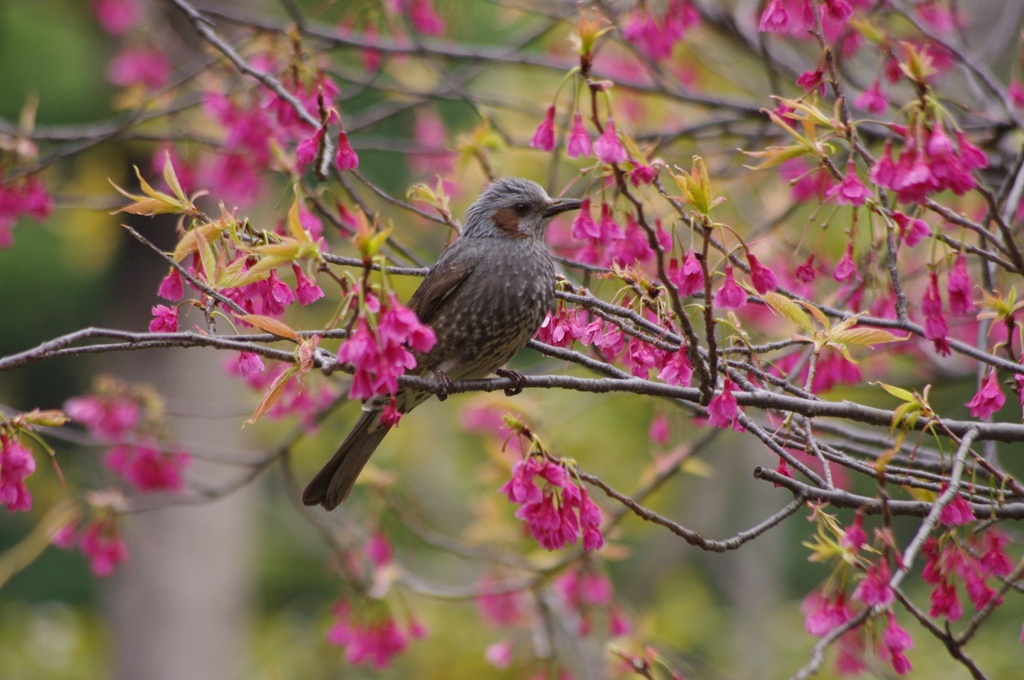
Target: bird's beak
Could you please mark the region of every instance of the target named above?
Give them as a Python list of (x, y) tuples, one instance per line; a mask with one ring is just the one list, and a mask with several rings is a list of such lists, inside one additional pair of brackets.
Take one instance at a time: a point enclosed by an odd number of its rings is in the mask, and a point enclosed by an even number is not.
[(581, 200), (575, 199), (560, 198), (553, 200), (552, 204), (545, 208), (543, 212), (544, 217), (552, 217), (563, 212), (579, 209), (581, 205)]

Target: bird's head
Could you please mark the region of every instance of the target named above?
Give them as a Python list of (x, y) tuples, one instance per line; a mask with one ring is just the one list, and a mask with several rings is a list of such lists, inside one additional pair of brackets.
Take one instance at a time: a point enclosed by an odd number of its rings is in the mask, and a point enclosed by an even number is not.
[(533, 238), (542, 240), (551, 218), (562, 212), (578, 209), (581, 203), (578, 199), (551, 199), (541, 186), (532, 181), (520, 178), (511, 177), (496, 180), (487, 185), (465, 214), (462, 238), (484, 238), (491, 237), (524, 239)]

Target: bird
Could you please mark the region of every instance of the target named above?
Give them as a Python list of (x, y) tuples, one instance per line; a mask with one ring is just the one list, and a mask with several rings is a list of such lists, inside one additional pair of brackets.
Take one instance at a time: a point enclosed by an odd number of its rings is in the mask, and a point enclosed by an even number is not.
[[(555, 300), (555, 262), (545, 243), (546, 230), (553, 216), (582, 207), (579, 199), (550, 197), (538, 183), (523, 178), (505, 177), (490, 182), (465, 212), (462, 234), (443, 251), (407, 304), (434, 332), (437, 342), (428, 352), (417, 355), (417, 367), (408, 373), (419, 376), (431, 374), (442, 385), (441, 400), (452, 381), (483, 378), (493, 373), (514, 379), (508, 395), (522, 390), (523, 375), (501, 368), (525, 347), (543, 323)], [(377, 397), (363, 402), (363, 413), (331, 459), (308, 484), (302, 495), (303, 504), (333, 510), (346, 499), (364, 466), (391, 428), (380, 417), (390, 397)], [(400, 388), (395, 397), (398, 412), (407, 413), (433, 395), (429, 392)]]

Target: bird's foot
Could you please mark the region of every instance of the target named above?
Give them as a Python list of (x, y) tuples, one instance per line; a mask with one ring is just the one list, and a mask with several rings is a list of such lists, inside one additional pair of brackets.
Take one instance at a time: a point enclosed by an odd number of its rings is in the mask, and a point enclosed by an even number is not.
[(441, 390), (436, 395), (439, 401), (443, 401), (447, 399), (454, 385), (452, 378), (443, 371), (436, 367), (431, 369), (431, 370)]
[(526, 377), (520, 372), (508, 369), (498, 369), (494, 372), (500, 377), (509, 378), (512, 382), (512, 386), (505, 388), (504, 392), (506, 396), (514, 396), (522, 392), (526, 384)]

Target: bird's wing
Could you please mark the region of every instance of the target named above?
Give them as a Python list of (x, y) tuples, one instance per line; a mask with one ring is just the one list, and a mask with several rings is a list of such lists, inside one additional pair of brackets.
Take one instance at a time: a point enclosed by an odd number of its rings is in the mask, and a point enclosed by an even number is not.
[(477, 260), (464, 257), (442, 257), (438, 262), (429, 272), (409, 301), (408, 307), (416, 313), (421, 322), (428, 325), (447, 300), (471, 274), (477, 265)]

